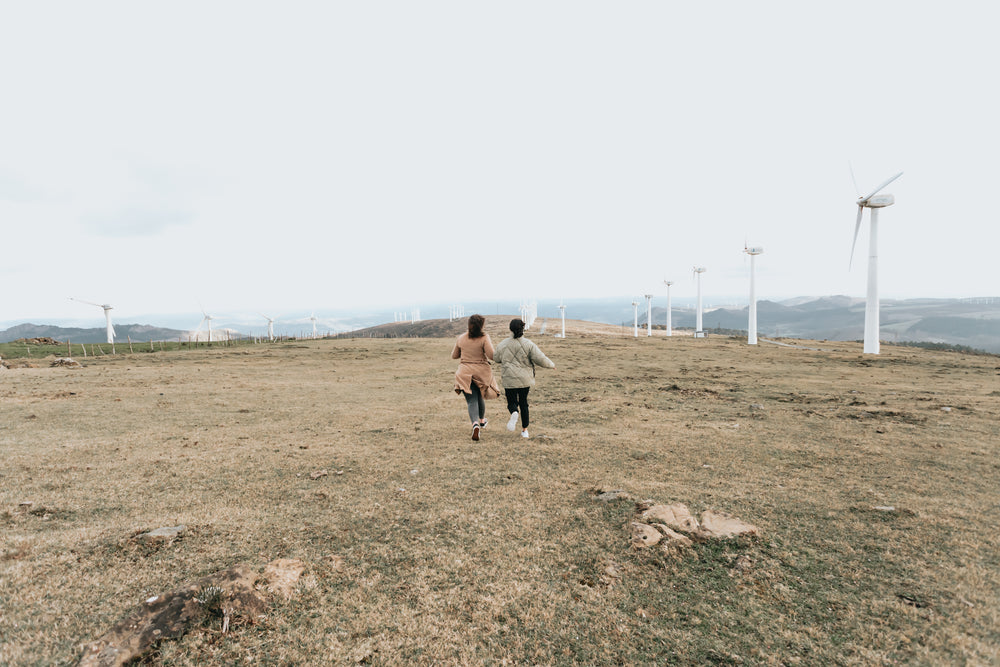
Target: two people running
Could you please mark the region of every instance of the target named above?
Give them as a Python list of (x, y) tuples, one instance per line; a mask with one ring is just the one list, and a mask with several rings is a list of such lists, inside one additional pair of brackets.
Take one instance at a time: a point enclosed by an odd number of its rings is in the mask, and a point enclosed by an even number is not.
[(528, 426), (529, 422), (528, 392), (535, 383), (535, 367), (555, 368), (555, 364), (543, 354), (536, 344), (523, 336), (525, 324), (521, 319), (515, 317), (510, 323), (511, 336), (502, 341), (495, 349), (488, 334), (482, 330), (486, 319), (477, 314), (470, 317), (468, 323), (468, 332), (458, 336), (451, 358), (461, 360), (456, 375), (455, 391), (465, 396), (472, 425), (472, 439), (478, 442), (481, 430), (489, 423), (485, 416), (485, 401), (500, 395), (488, 360), (492, 360), (501, 367), (501, 376), (510, 416), (506, 430), (514, 431), (520, 417), (522, 438), (529, 438)]

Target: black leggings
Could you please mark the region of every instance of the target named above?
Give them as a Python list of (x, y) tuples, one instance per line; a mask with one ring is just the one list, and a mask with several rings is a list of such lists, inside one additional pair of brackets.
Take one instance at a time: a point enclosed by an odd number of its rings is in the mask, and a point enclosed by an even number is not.
[(529, 423), (529, 409), (527, 399), (530, 387), (524, 387), (522, 388), (505, 388), (505, 393), (507, 400), (507, 405), (509, 413), (519, 412), (522, 428), (527, 428)]
[(479, 388), (475, 381), (471, 381), (471, 389), (472, 393), (464, 393), (467, 402), (468, 412), (471, 422), (475, 423), (481, 420), (485, 415), (485, 401)]

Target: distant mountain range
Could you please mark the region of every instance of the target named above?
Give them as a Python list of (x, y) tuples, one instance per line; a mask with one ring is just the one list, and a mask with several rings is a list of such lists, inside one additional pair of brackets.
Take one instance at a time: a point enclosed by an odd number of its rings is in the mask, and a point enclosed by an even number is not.
[[(964, 346), (1000, 354), (1000, 298), (977, 299), (934, 299), (882, 300), (880, 311), (880, 339), (889, 342), (930, 342)], [(796, 299), (780, 302), (758, 301), (758, 331), (760, 335), (842, 341), (863, 339), (865, 300), (838, 296), (806, 300)], [(747, 329), (748, 309), (744, 307), (739, 309), (724, 308), (714, 309), (703, 314), (703, 327), (742, 330)], [(673, 324), (679, 327), (694, 327), (695, 311), (674, 309)], [(653, 324), (665, 321), (665, 311), (653, 308)]]
[[(931, 299), (881, 300), (881, 339), (888, 342), (930, 342), (964, 346), (1000, 354), (1000, 297), (967, 299)], [(758, 302), (758, 334), (765, 336), (822, 340), (860, 340), (863, 336), (865, 299), (842, 296), (821, 297), (798, 297), (778, 302), (762, 300)], [(633, 319), (632, 299), (567, 300), (567, 318), (631, 326)], [(20, 324), (0, 332), (0, 343), (25, 338), (51, 337), (62, 342), (99, 343), (106, 341), (105, 328), (73, 328), (50, 325)], [(183, 340), (191, 335), (191, 331), (150, 325), (115, 323), (116, 341)], [(706, 308), (703, 317), (703, 328), (746, 331), (748, 317), (747, 306), (738, 307)], [(359, 313), (339, 319), (335, 327), (320, 326), (319, 334), (365, 328), (393, 321), (394, 313)], [(686, 305), (672, 307), (672, 325), (679, 328), (694, 328), (696, 311)], [(516, 304), (466, 304), (466, 313), (517, 312)], [(263, 335), (263, 326), (250, 327), (220, 320), (214, 328), (220, 336), (223, 328), (246, 335)], [(295, 336), (309, 333), (310, 326), (291, 322), (284, 327), (275, 323), (275, 333)], [(447, 319), (447, 305), (423, 307), (424, 320)], [(538, 309), (542, 318), (558, 319), (558, 310), (547, 302)], [(665, 308), (653, 305), (653, 325), (664, 325), (666, 318)], [(639, 306), (640, 323), (645, 323), (646, 308), (644, 303)], [(662, 303), (664, 297), (658, 297), (653, 303)]]
[[(85, 343), (105, 343), (107, 339), (106, 327), (94, 328), (70, 328), (51, 325), (41, 325), (24, 323), (0, 332), (0, 342), (9, 342), (25, 338), (52, 338), (60, 342)], [(124, 344), (130, 337), (133, 342), (162, 341), (175, 340), (179, 338), (186, 339), (190, 332), (167, 328), (136, 324), (114, 324), (116, 342)]]

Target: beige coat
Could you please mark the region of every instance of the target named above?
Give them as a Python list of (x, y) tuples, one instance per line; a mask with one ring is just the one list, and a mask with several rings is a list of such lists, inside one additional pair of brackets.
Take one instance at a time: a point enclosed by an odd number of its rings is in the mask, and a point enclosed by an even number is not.
[(497, 398), (500, 393), (489, 362), (494, 358), (494, 348), (489, 335), (485, 334), (477, 338), (470, 338), (468, 333), (463, 333), (457, 339), (452, 354), (452, 359), (460, 359), (460, 363), (455, 375), (455, 392), (459, 394), (471, 394), (472, 381), (476, 383), (485, 399)]
[(546, 368), (554, 368), (555, 364), (545, 355), (541, 351), (536, 344), (525, 337), (515, 338), (511, 335), (500, 343), (495, 351), (494, 361), (501, 365), (501, 381), (505, 389), (511, 389), (535, 386), (534, 370), (536, 365)]

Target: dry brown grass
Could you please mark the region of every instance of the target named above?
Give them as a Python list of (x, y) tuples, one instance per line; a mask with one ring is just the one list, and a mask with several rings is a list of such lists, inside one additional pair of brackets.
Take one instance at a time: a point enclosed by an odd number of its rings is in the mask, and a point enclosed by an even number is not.
[[(490, 427), (479, 444), (470, 441), (463, 401), (452, 393), (451, 339), (338, 340), (89, 359), (84, 369), (41, 368), (4, 371), (0, 385), (0, 664), (74, 663), (83, 642), (96, 638), (139, 601), (235, 563), (297, 557), (309, 564), (292, 600), (275, 602), (267, 618), (224, 635), (211, 627), (163, 645), (147, 662), (168, 665), (261, 661), (270, 664), (438, 663), (451, 664), (763, 664), (996, 663), (1000, 658), (999, 359), (886, 346), (879, 358), (863, 357), (857, 344), (812, 343), (818, 350), (757, 346), (726, 338), (625, 338), (594, 333), (565, 339), (535, 338), (559, 369), (542, 373), (532, 395), (532, 440), (505, 431), (502, 401), (489, 403)], [(727, 511), (761, 527), (759, 539), (699, 544), (681, 556), (628, 548), (632, 503), (595, 501), (594, 488), (622, 488), (637, 497)], [(144, 545), (132, 539), (138, 532), (179, 523), (190, 531), (172, 544)]]

